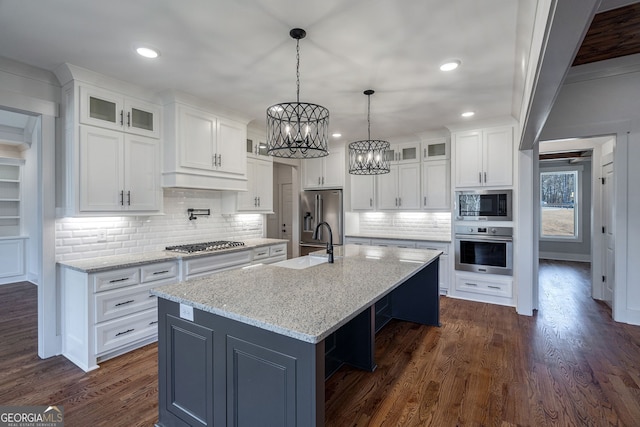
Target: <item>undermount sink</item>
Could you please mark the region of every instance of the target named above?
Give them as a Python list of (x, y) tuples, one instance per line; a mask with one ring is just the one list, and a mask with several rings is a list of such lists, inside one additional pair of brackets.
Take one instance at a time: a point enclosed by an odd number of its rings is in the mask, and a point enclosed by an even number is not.
[(270, 265), (276, 266), (293, 269), (304, 269), (312, 266), (317, 265), (328, 262), (328, 256), (322, 256), (308, 255), (303, 257), (294, 258), (278, 262), (272, 264)]

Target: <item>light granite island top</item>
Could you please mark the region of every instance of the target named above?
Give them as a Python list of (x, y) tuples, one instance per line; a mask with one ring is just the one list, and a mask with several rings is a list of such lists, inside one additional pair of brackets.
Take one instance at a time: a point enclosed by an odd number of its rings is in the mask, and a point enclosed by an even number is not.
[(334, 264), (323, 263), (302, 269), (281, 268), (278, 263), (270, 265), (257, 265), (219, 273), (214, 275), (153, 289), (151, 293), (161, 298), (188, 305), (192, 307), (310, 343), (320, 342), (364, 309), (372, 304), (439, 256), (441, 251), (400, 248), (347, 245), (336, 248)]
[[(392, 318), (439, 327), (438, 259), (441, 251), (369, 246), (347, 245), (336, 249), (334, 264), (320, 263), (300, 269), (287, 268), (274, 264), (253, 266), (152, 289), (151, 293), (158, 296), (158, 319), (159, 427), (190, 425), (210, 426), (219, 425), (253, 426), (257, 425), (324, 426), (325, 380), (345, 363), (369, 371), (374, 371), (375, 332)], [(307, 256), (284, 262), (310, 261)]]

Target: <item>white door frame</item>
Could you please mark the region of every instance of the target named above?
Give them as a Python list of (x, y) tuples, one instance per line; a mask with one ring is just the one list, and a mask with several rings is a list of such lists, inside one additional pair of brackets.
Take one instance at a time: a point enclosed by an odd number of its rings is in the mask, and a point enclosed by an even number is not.
[(58, 296), (55, 251), (55, 158), (56, 130), (55, 121), (58, 114), (58, 103), (30, 97), (18, 93), (0, 90), (0, 97), (3, 107), (31, 115), (39, 115), (41, 126), (40, 138), (32, 144), (38, 144), (38, 177), (37, 182), (38, 192), (36, 206), (40, 229), (35, 231), (41, 235), (40, 258), (40, 264), (38, 268), (38, 354), (41, 359), (61, 354), (61, 338), (59, 332)]

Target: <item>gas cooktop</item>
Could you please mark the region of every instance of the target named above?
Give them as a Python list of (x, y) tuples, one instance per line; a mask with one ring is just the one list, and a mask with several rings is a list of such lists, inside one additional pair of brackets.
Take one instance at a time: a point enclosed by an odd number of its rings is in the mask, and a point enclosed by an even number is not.
[(231, 248), (235, 247), (244, 246), (244, 242), (224, 241), (216, 241), (212, 242), (208, 242), (189, 244), (180, 245), (172, 246), (168, 246), (164, 249), (171, 251), (183, 253), (190, 253), (207, 252)]

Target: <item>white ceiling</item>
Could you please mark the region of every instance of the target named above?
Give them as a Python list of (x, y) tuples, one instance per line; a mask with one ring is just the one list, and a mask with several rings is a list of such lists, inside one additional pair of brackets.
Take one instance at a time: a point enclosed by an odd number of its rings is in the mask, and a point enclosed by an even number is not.
[[(321, 104), (330, 110), (330, 132), (342, 132), (344, 142), (366, 137), (366, 98), (361, 92), (370, 88), (376, 91), (371, 100), (371, 131), (374, 138), (389, 138), (411, 135), (463, 123), (460, 113), (467, 110), (476, 111), (473, 121), (511, 115), (515, 74), (522, 65), (516, 58), (518, 0), (219, 0), (119, 0), (99, 1), (77, 0), (0, 0), (0, 55), (51, 71), (66, 62), (145, 87), (154, 92), (173, 89), (190, 93), (237, 112), (263, 126), (266, 107), (276, 103), (295, 100), (295, 41), (289, 37), (289, 29), (299, 26), (307, 31), (307, 37), (300, 42), (301, 101)], [(132, 49), (138, 42), (153, 45), (161, 51), (161, 57), (152, 61), (137, 56)], [(449, 58), (459, 58), (463, 63), (458, 70), (448, 73), (439, 71), (439, 65)]]

